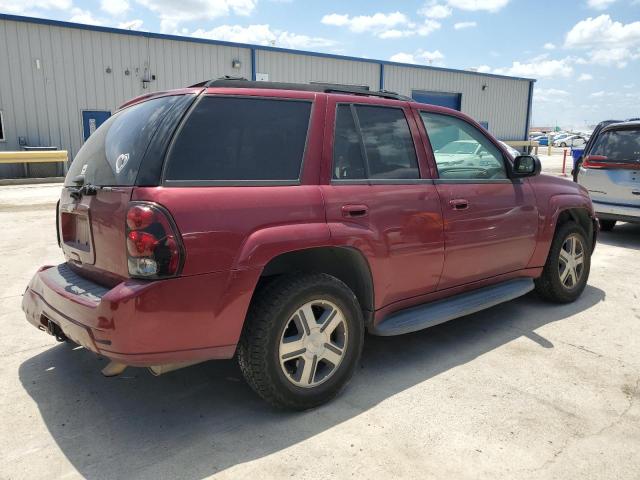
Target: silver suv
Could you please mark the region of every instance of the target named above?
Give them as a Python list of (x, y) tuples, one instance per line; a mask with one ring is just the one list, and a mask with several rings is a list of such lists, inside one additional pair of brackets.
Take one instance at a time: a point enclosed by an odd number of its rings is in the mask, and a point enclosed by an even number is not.
[(598, 137), (592, 140), (583, 154), (583, 160), (577, 175), (577, 182), (587, 188), (592, 199), (594, 208), (601, 224), (601, 229), (607, 231), (613, 229), (617, 221), (634, 222), (640, 223), (640, 121), (630, 121), (607, 125), (598, 132)]

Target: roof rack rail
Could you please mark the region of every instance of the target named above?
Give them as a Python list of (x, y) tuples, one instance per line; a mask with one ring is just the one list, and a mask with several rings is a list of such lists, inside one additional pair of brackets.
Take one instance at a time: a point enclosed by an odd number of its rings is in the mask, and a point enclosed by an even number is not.
[(412, 98), (388, 90), (374, 91), (370, 91), (368, 86), (352, 86), (337, 84), (315, 82), (307, 84), (280, 82), (250, 81), (243, 77), (236, 77), (226, 76), (221, 78), (205, 81), (189, 86), (192, 88), (200, 87), (204, 88), (213, 87), (242, 88), (269, 89), (297, 90), (302, 91), (310, 91), (328, 93), (336, 93), (378, 97), (406, 101), (413, 101)]

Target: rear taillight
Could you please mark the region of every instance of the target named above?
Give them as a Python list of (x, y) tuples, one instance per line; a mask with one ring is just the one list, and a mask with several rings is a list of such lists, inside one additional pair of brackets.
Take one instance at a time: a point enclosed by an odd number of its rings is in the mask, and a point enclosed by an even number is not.
[(586, 169), (638, 169), (640, 165), (629, 162), (620, 162), (610, 161), (607, 156), (593, 155), (589, 155), (583, 160), (582, 167)]
[(161, 207), (153, 204), (141, 202), (131, 202), (126, 217), (126, 247), (128, 259), (128, 269), (130, 277), (147, 278), (162, 278), (174, 276), (178, 274), (184, 256), (179, 235), (175, 226), (168, 212)]

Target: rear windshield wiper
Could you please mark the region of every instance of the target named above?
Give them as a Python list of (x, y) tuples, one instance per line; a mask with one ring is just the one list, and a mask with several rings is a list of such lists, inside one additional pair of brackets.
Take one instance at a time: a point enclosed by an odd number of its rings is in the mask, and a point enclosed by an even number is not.
[(98, 190), (103, 187), (94, 185), (89, 183), (85, 183), (85, 175), (78, 175), (71, 181), (77, 185), (77, 187), (70, 187), (70, 193), (71, 197), (77, 200), (84, 196), (84, 195), (89, 196), (96, 195)]

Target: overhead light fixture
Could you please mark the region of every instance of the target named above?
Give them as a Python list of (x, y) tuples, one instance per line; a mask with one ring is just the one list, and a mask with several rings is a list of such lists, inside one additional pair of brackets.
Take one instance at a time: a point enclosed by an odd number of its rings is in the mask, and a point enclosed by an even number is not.
[(232, 68), (236, 69), (240, 69), (241, 67), (241, 61), (237, 59), (233, 59), (232, 62)]

